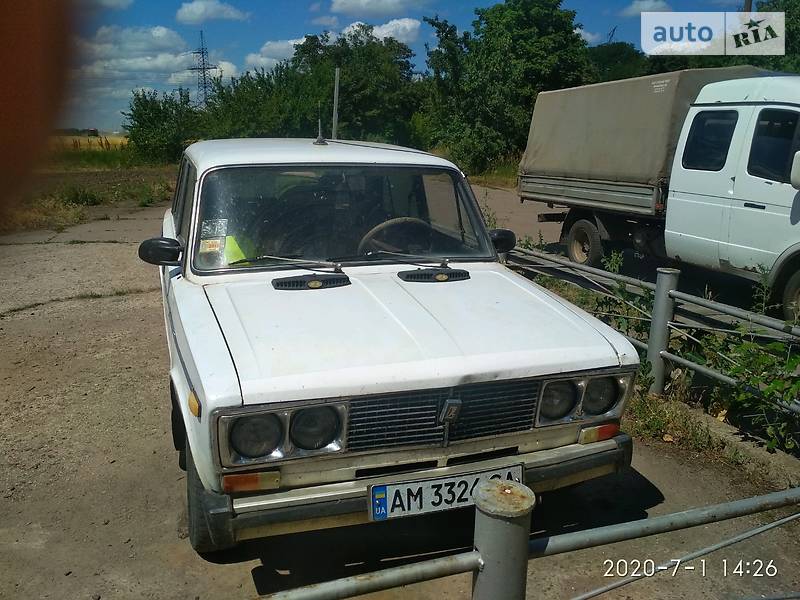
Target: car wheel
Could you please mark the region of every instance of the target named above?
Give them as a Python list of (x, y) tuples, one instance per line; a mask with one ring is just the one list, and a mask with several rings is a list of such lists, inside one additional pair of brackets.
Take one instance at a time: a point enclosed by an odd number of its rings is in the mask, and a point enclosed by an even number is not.
[(572, 226), (569, 231), (567, 242), (567, 250), (570, 260), (577, 263), (589, 266), (599, 266), (604, 255), (603, 247), (598, 228), (594, 223), (585, 219), (582, 219), (575, 222)]
[(789, 278), (784, 288), (782, 302), (784, 319), (791, 322), (794, 322), (800, 319), (800, 270)]
[(206, 491), (198, 474), (193, 460), (190, 448), (187, 441), (185, 449), (187, 472), (187, 515), (189, 539), (191, 544), (195, 551), (202, 555), (213, 554), (232, 547), (232, 543), (221, 545), (215, 543), (211, 532), (203, 498)]

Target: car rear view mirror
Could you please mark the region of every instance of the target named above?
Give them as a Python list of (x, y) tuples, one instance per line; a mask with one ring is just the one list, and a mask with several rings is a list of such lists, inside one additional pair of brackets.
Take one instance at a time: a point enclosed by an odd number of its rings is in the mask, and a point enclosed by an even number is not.
[(140, 259), (148, 263), (161, 266), (173, 266), (181, 264), (179, 260), (183, 248), (180, 242), (176, 239), (163, 237), (156, 237), (144, 241), (140, 244), (138, 252)]
[(792, 186), (796, 189), (800, 190), (800, 150), (794, 154), (791, 170), (790, 181)]
[(494, 229), (489, 231), (493, 245), (498, 253), (504, 253), (508, 252), (514, 248), (516, 244), (516, 237), (513, 231), (506, 229)]

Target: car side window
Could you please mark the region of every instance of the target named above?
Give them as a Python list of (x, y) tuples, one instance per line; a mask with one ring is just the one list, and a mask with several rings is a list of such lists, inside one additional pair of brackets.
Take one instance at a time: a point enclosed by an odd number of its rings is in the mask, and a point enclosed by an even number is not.
[(186, 176), (183, 185), (183, 198), (182, 203), (183, 207), (180, 222), (179, 233), (179, 237), (185, 244), (188, 240), (189, 231), (192, 215), (192, 210), (194, 194), (196, 182), (196, 169), (191, 163), (187, 161), (186, 168)]
[(697, 114), (692, 123), (682, 158), (682, 164), (685, 169), (708, 171), (721, 171), (725, 165), (731, 142), (738, 119), (738, 112), (734, 110), (716, 110), (712, 111), (703, 111)]
[(798, 148), (797, 139), (798, 113), (792, 110), (772, 109), (763, 109), (759, 114), (752, 142), (747, 168), (750, 175), (778, 182), (789, 183), (790, 175), (793, 157)]

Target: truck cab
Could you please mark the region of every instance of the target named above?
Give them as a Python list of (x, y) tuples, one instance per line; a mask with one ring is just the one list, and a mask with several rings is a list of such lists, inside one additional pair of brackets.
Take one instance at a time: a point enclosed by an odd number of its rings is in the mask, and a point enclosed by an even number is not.
[(766, 277), (788, 308), (786, 317), (791, 317), (792, 304), (796, 307), (800, 291), (800, 192), (792, 184), (792, 167), (800, 147), (800, 77), (779, 76), (723, 81), (706, 85), (688, 112), (679, 140), (671, 174), (667, 204), (665, 233), (666, 253), (672, 258), (754, 279)]

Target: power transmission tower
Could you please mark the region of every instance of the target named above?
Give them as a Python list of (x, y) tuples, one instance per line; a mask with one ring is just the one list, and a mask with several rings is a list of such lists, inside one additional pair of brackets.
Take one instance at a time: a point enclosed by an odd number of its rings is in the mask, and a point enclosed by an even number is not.
[(197, 65), (188, 69), (197, 73), (197, 104), (205, 107), (212, 88), (212, 80), (211, 71), (217, 68), (217, 65), (209, 63), (208, 50), (205, 44), (203, 31), (201, 29), (200, 36), (200, 47), (191, 53), (196, 56)]

